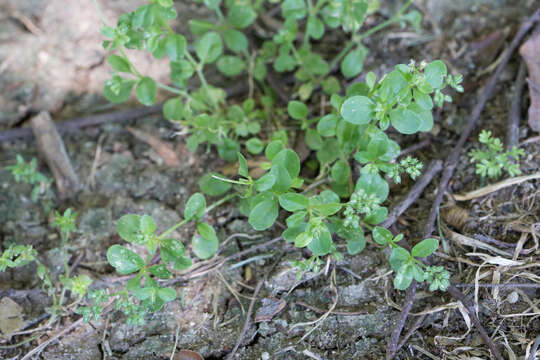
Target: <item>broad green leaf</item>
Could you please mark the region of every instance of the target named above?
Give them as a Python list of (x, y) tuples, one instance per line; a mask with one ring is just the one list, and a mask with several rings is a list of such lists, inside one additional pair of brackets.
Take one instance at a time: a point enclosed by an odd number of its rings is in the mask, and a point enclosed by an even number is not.
[(289, 227), (282, 233), (282, 237), (288, 242), (290, 243), (294, 243), (296, 239), (300, 234), (304, 232), (305, 228), (305, 224), (293, 227)]
[(297, 211), (291, 215), (286, 219), (286, 223), (288, 227), (296, 227), (301, 225), (304, 224), (305, 218), (307, 214), (307, 211)]
[(144, 266), (144, 262), (141, 257), (134, 252), (126, 248), (119, 245), (113, 245), (108, 249), (107, 254), (107, 259), (110, 264), (117, 270), (117, 272), (123, 275), (129, 274), (139, 270)]
[(355, 187), (355, 191), (359, 189), (363, 189), (367, 194), (375, 194), (379, 200), (381, 202), (385, 201), (388, 196), (389, 192), (389, 186), (387, 182), (378, 174), (365, 173), (360, 176), (357, 182)]
[(245, 70), (246, 66), (243, 60), (239, 57), (235, 56), (226, 55), (219, 58), (217, 64), (218, 70), (225, 75), (231, 77), (236, 76), (240, 74)]
[(105, 98), (109, 101), (113, 103), (121, 103), (125, 101), (130, 97), (135, 80), (130, 80), (124, 79), (119, 76), (115, 75), (113, 78), (105, 82), (103, 93)]
[(393, 238), (393, 237), (392, 233), (388, 230), (384, 228), (377, 226), (373, 229), (372, 234), (373, 240), (378, 244), (383, 245), (387, 245)]
[(163, 7), (169, 7), (173, 5), (173, 0), (158, 0), (158, 4)]
[(341, 108), (341, 114), (344, 119), (349, 122), (357, 125), (368, 124), (371, 120), (373, 116), (374, 105), (372, 101), (368, 98), (364, 96), (354, 96), (347, 99), (343, 104)]
[(275, 182), (272, 188), (275, 191), (280, 192), (284, 192), (288, 191), (291, 186), (292, 182), (292, 178), (287, 168), (280, 163), (272, 165), (270, 172), (270, 176), (271, 175), (275, 178)]
[(308, 199), (304, 195), (297, 193), (286, 193), (279, 196), (279, 202), (282, 208), (288, 211), (293, 212), (304, 209), (309, 205)]
[(172, 288), (168, 287), (170, 288), (159, 288), (157, 292), (157, 295), (165, 302), (173, 301), (176, 297), (176, 290)]
[(431, 238), (427, 238), (422, 241), (414, 246), (411, 251), (411, 255), (415, 257), (426, 257), (430, 255), (438, 249), (439, 243), (437, 239)]
[(229, 9), (228, 18), (229, 23), (236, 28), (243, 29), (251, 25), (256, 18), (257, 14), (251, 7), (244, 4), (237, 4), (239, 5), (234, 5)]
[(441, 88), (444, 82), (444, 78), (447, 74), (447, 69), (445, 64), (440, 60), (436, 60), (426, 65), (424, 72), (425, 78), (428, 83), (435, 89)]
[(291, 178), (297, 178), (300, 172), (300, 161), (298, 156), (294, 150), (288, 149), (284, 149), (271, 158), (271, 162), (272, 160), (272, 165), (278, 164), (286, 168)]
[(256, 189), (259, 191), (265, 191), (271, 189), (274, 185), (276, 181), (276, 179), (275, 175), (271, 173), (267, 173), (257, 180), (256, 180), (254, 184)]
[(181, 256), (177, 258), (172, 262), (174, 270), (185, 270), (191, 267), (192, 265), (192, 261), (189, 257), (185, 256)]
[(339, 81), (336, 77), (332, 76), (329, 76), (323, 81), (322, 86), (324, 92), (328, 95), (336, 94), (341, 92), (341, 85)]
[(341, 210), (342, 206), (340, 203), (324, 203), (326, 204), (314, 205), (313, 204), (312, 209), (319, 214), (325, 216), (329, 216), (334, 214)]
[(223, 177), (221, 174), (215, 173), (210, 173), (204, 175), (199, 181), (199, 186), (202, 192), (210, 196), (218, 196), (223, 194), (230, 190), (232, 186), (229, 182), (219, 180), (213, 177), (213, 175)]
[(376, 225), (381, 223), (386, 219), (388, 215), (388, 211), (386, 207), (378, 207), (366, 216), (364, 219), (365, 222), (372, 225)]
[(156, 99), (157, 87), (156, 83), (152, 78), (148, 77), (143, 77), (137, 84), (135, 91), (136, 96), (139, 101), (143, 104), (149, 106), (154, 104)]
[(293, 100), (288, 103), (288, 105), (287, 109), (289, 114), (293, 119), (300, 120), (306, 119), (308, 114), (308, 110), (307, 106), (303, 103), (299, 101)]
[(207, 21), (199, 20), (189, 20), (189, 26), (190, 30), (195, 36), (199, 37), (212, 30), (216, 28), (218, 26), (215, 24), (211, 23)]
[(350, 52), (346, 55), (341, 64), (341, 72), (345, 78), (352, 78), (358, 75), (362, 72), (364, 60), (367, 54), (367, 50), (363, 46)]
[(365, 238), (362, 233), (362, 236), (360, 236), (347, 240), (347, 250), (350, 255), (355, 255), (361, 252), (365, 248), (366, 242)]
[(216, 234), (214, 229), (209, 225), (205, 223), (197, 223), (197, 234), (193, 235), (192, 244), (193, 251), (198, 258), (203, 259), (207, 259), (213, 256), (217, 252), (219, 245), (219, 241)]
[(410, 259), (410, 255), (408, 251), (407, 250), (403, 248), (398, 246), (397, 248), (393, 248), (391, 254), (389, 258), (389, 262), (392, 268), (396, 271), (398, 271), (402, 265)]
[(265, 156), (271, 161), (275, 156), (276, 155), (285, 148), (285, 146), (282, 141), (278, 140), (274, 140), (267, 145), (265, 152)]
[(298, 234), (294, 240), (295, 247), (300, 248), (302, 248), (308, 245), (313, 239), (313, 238), (310, 234), (306, 232), (301, 232), (303, 233)]
[(394, 279), (394, 287), (399, 290), (404, 290), (408, 288), (412, 282), (413, 276), (412, 264), (403, 264), (397, 272), (397, 273)]
[(247, 161), (244, 156), (240, 153), (238, 153), (237, 156), (239, 164), (239, 169), (238, 173), (239, 175), (244, 177), (247, 178), (249, 177), (249, 173)]
[(183, 86), (183, 82), (188, 79), (192, 77), (195, 71), (191, 63), (186, 60), (181, 60), (177, 62), (170, 61), (170, 78), (173, 83), (178, 84)]
[(325, 225), (325, 227), (319, 231), (318, 235), (313, 237), (312, 241), (307, 245), (308, 249), (313, 253), (313, 255), (319, 256), (323, 256), (329, 253), (332, 249), (333, 244), (330, 232), (328, 230)]
[(107, 61), (111, 66), (114, 69), (120, 72), (122, 72), (131, 73), (131, 69), (129, 61), (118, 55), (110, 55), (107, 59)]
[(168, 279), (172, 275), (170, 271), (168, 270), (164, 264), (159, 264), (151, 266), (148, 270), (149, 272), (154, 275), (160, 279)]
[(416, 88), (414, 89), (413, 90), (413, 97), (415, 101), (415, 103), (419, 105), (422, 109), (427, 110), (431, 110), (433, 107), (433, 102), (429, 94), (425, 94)]
[(178, 97), (167, 100), (163, 106), (163, 113), (166, 119), (174, 121), (178, 121), (184, 118), (183, 106), (183, 102), (181, 97)]
[(338, 119), (338, 116), (333, 114), (330, 114), (326, 115), (320, 119), (317, 126), (317, 130), (321, 136), (328, 137), (335, 136), (337, 123)]
[(246, 147), (249, 152), (253, 154), (257, 154), (261, 153), (264, 149), (264, 143), (258, 138), (254, 137), (246, 141)]
[(342, 159), (341, 159), (334, 163), (334, 164), (331, 169), (331, 173), (332, 179), (336, 182), (340, 184), (348, 183), (349, 181), (349, 177), (351, 172), (350, 167), (348, 163)]
[(152, 217), (151, 217), (147, 215), (143, 215), (140, 219), (140, 229), (143, 234), (148, 235), (152, 235), (156, 230), (156, 224)]
[(421, 123), (419, 127), (418, 131), (422, 131), (425, 132), (430, 131), (433, 127), (434, 122), (433, 119), (432, 111), (423, 109), (421, 106), (415, 103), (411, 103), (407, 108), (408, 109), (416, 113), (416, 114), (420, 119)]
[(195, 193), (189, 198), (184, 210), (184, 218), (187, 220), (191, 220), (195, 218), (199, 218), (203, 215), (206, 208), (206, 201), (204, 197), (201, 193)]
[(167, 36), (165, 43), (165, 50), (171, 61), (180, 61), (184, 56), (187, 44), (186, 40), (184, 36), (180, 34), (171, 34)]
[(238, 53), (247, 51), (248, 47), (248, 40), (246, 36), (241, 32), (237, 30), (232, 29), (228, 29), (223, 32), (223, 36), (226, 46), (232, 51)]
[(315, 130), (314, 129), (308, 128), (305, 134), (305, 140), (306, 144), (310, 149), (315, 150), (319, 150), (321, 149), (323, 145), (323, 141), (319, 133)]
[(278, 215), (278, 205), (277, 200), (273, 199), (269, 199), (259, 203), (251, 210), (248, 221), (253, 227), (256, 230), (263, 230), (267, 229), (273, 225)]
[(143, 300), (149, 299), (157, 294), (157, 289), (153, 287), (143, 287), (145, 288), (140, 288), (135, 291), (134, 294), (137, 299), (142, 301)]
[(393, 110), (389, 113), (392, 126), (402, 134), (413, 134), (419, 131), (420, 127), (422, 124), (422, 119), (414, 112), (406, 108), (398, 108)]
[(161, 256), (164, 263), (168, 263), (174, 261), (184, 255), (185, 253), (184, 245), (179, 241), (175, 239), (168, 238), (161, 240), (160, 250)]
[(221, 55), (223, 51), (223, 45), (222, 40), (220, 35), (216, 32), (211, 31), (207, 33), (195, 43), (195, 50), (198, 57), (202, 63), (212, 63), (216, 61)]
[(123, 216), (118, 220), (117, 227), (117, 232), (121, 238), (128, 242), (136, 243), (141, 244), (141, 237), (139, 236), (140, 222), (140, 216), (133, 214), (128, 214)]
[(306, 31), (309, 35), (312, 38), (317, 40), (321, 38), (324, 34), (325, 29), (324, 24), (320, 19), (315, 16), (310, 16), (308, 19), (306, 27)]
[(301, 19), (305, 17), (307, 13), (306, 5), (304, 0), (286, 0), (282, 3), (281, 8), (283, 17), (286, 18), (292, 17), (296, 19)]

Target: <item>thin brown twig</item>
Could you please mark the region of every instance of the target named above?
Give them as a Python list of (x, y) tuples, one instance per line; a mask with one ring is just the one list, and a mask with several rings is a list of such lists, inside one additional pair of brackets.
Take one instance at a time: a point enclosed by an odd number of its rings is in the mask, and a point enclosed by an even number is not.
[(430, 145), (432, 141), (431, 137), (428, 137), (428, 138), (418, 143), (404, 149), (400, 152), (399, 157), (403, 156), (408, 155), (424, 148)]
[(264, 279), (261, 279), (257, 284), (246, 315), (246, 319), (241, 333), (231, 353), (230, 352), (227, 358), (232, 359), (240, 346), (251, 324), (251, 317), (254, 309), (254, 305), (257, 299), (258, 294), (260, 291), (264, 282)]
[(538, 335), (532, 348), (531, 347), (531, 352), (528, 359), (526, 360), (535, 360), (536, 358), (536, 353), (538, 349), (540, 346), (540, 335)]
[(416, 200), (420, 197), (424, 190), (435, 176), (438, 173), (442, 170), (442, 160), (434, 160), (436, 161), (431, 161), (422, 177), (418, 180), (410, 190), (402, 201), (390, 211), (389, 215), (387, 218), (380, 226), (387, 228), (391, 226), (396, 222), (398, 217), (404, 213)]
[[(334, 310), (329, 312), (329, 314), (334, 315), (347, 316), (351, 316), (364, 315), (368, 312), (364, 311), (360, 311), (350, 312), (344, 311)], [(302, 301), (296, 301), (295, 304), (302, 306), (308, 309), (317, 313), (327, 313), (328, 311), (308, 304)]]
[(37, 354), (47, 347), (47, 346), (72, 330), (78, 326), (84, 321), (81, 317), (80, 319), (76, 321), (56, 334), (33, 349), (24, 356), (21, 360), (27, 360), (31, 358), (36, 354)]
[(493, 357), (498, 360), (503, 360), (503, 359), (495, 345), (485, 330), (476, 314), (473, 306), (462, 292), (457, 289), (454, 285), (450, 285), (447, 290), (454, 298), (462, 303), (466, 312), (472, 320), (483, 341), (489, 348)]
[(484, 288), (528, 288), (535, 289), (540, 288), (540, 284), (534, 283), (516, 283), (486, 284), (471, 284), (461, 283), (457, 283), (453, 285), (457, 288), (473, 288), (477, 287)]
[(521, 60), (517, 76), (516, 77), (514, 89), (514, 96), (512, 100), (511, 107), (509, 112), (508, 123), (507, 139), (506, 144), (507, 149), (510, 150), (517, 145), (518, 141), (519, 133), (519, 124), (521, 117), (521, 103), (523, 90), (525, 82), (526, 74), (526, 67), (525, 62)]
[(400, 350), (407, 342), (408, 340), (417, 329), (421, 327), (424, 320), (427, 315), (428, 314), (423, 314), (419, 316), (418, 316), (414, 324), (413, 325), (403, 337), (402, 339), (399, 343), (397, 347), (396, 352)]

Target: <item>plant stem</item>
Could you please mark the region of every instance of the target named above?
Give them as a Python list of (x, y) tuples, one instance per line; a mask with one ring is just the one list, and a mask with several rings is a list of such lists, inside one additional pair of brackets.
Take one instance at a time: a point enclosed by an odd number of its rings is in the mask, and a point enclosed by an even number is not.
[[(193, 66), (195, 69), (203, 87), (206, 91), (208, 96), (209, 90), (209, 86), (207, 81), (202, 70), (202, 63), (198, 63), (191, 55), (187, 50), (185, 54), (185, 55), (188, 60)], [(213, 106), (216, 111), (220, 109), (219, 108), (213, 97), (209, 96)]]
[[(215, 202), (206, 208), (204, 214), (205, 214), (224, 203), (232, 199), (237, 196), (239, 195), (236, 194), (230, 194)], [(188, 222), (192, 220), (190, 219), (183, 219), (183, 220), (174, 225), (158, 236), (158, 239), (162, 239), (171, 233), (178, 228), (184, 225)]]
[(104, 18), (103, 14), (99, 5), (97, 1), (98, 0), (93, 0), (97, 12), (101, 22), (102, 22), (102, 24), (106, 26), (107, 25)]
[(383, 22), (352, 38), (346, 45), (338, 55), (331, 61), (328, 72), (320, 77), (322, 78), (326, 77), (348, 53), (353, 47), (363, 39), (369, 36), (396, 22), (400, 19), (402, 15), (411, 4), (413, 0), (408, 0), (398, 11), (395, 15)]

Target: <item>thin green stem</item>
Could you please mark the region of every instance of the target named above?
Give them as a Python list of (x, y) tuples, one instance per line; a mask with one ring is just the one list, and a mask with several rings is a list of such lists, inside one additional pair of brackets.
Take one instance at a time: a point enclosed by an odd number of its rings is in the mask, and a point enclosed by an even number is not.
[(190, 220), (184, 219), (183, 220), (176, 224), (171, 227), (163, 233), (162, 234), (158, 236), (158, 239), (162, 239), (164, 238), (178, 228), (182, 226), (188, 222)]
[[(232, 199), (237, 196), (239, 195), (236, 194), (230, 194), (215, 202), (209, 206), (205, 209), (204, 214), (208, 213), (209, 212), (215, 208)], [(174, 225), (158, 236), (158, 239), (162, 239), (164, 238), (178, 228), (184, 225), (188, 222), (192, 220), (190, 219), (183, 219), (183, 220)]]
[(364, 32), (353, 37), (340, 52), (331, 62), (327, 73), (321, 76), (322, 79), (327, 76), (348, 53), (353, 47), (363, 39), (370, 36), (388, 26), (396, 22), (400, 19), (402, 15), (411, 4), (413, 0), (408, 0), (398, 11), (395, 15), (383, 22), (371, 28)]
[(238, 194), (234, 193), (232, 194), (230, 194), (215, 202), (206, 208), (205, 213), (205, 214), (211, 211), (215, 208), (232, 199), (238, 196)]
[[(186, 51), (185, 56), (195, 69), (203, 87), (207, 92), (208, 94), (209, 90), (209, 86), (205, 76), (202, 70), (202, 63), (198, 63), (192, 56), (189, 52), (190, 51)], [(217, 112), (219, 108), (213, 97), (209, 96), (213, 106)]]
[(93, 0), (95, 7), (101, 22), (102, 22), (103, 25), (107, 25), (104, 18), (103, 14), (99, 5), (97, 1), (98, 0)]

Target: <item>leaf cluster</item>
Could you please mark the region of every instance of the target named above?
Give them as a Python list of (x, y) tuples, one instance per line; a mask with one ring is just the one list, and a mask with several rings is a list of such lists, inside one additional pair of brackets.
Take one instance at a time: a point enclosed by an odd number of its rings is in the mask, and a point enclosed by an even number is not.
[(491, 132), (484, 129), (479, 133), (479, 142), (484, 145), (482, 149), (474, 149), (469, 152), (469, 155), (471, 163), (476, 163), (476, 173), (482, 177), (497, 178), (501, 176), (504, 170), (511, 176), (522, 174), (519, 166), (519, 158), (525, 155), (524, 149), (519, 149), (515, 146), (509, 151), (505, 151), (502, 142), (497, 138), (493, 137)]

